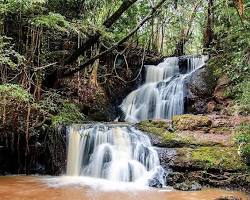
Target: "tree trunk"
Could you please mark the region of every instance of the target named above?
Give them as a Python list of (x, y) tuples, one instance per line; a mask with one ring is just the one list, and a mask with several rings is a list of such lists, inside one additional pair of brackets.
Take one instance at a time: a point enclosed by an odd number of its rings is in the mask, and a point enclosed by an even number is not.
[(204, 35), (204, 48), (207, 49), (210, 47), (213, 39), (213, 32), (212, 28), (213, 24), (213, 0), (208, 0), (208, 4), (207, 17), (207, 23)]
[[(89, 84), (96, 87), (98, 86), (98, 82), (97, 78), (98, 74), (99, 60), (100, 59), (96, 59), (92, 66), (92, 70), (89, 81)], [(97, 56), (98, 55), (100, 51), (100, 45), (94, 45), (96, 46), (95, 50), (96, 48), (95, 52)]]
[[(66, 65), (71, 63), (73, 62), (81, 55), (92, 46), (98, 42), (101, 35), (100, 32), (96, 32), (93, 34), (88, 36), (85, 41), (83, 41), (80, 47), (69, 57), (65, 63)], [(121, 16), (126, 10), (134, 4), (137, 0), (125, 0), (113, 15), (111, 15), (108, 19), (107, 18), (103, 24), (104, 27), (106, 28), (110, 28)]]
[(181, 33), (181, 37), (179, 41), (177, 42), (176, 47), (175, 54), (176, 56), (180, 56), (184, 55), (185, 52), (184, 51), (185, 44), (187, 43), (192, 33), (191, 29), (192, 27), (192, 23), (195, 17), (197, 9), (198, 9), (199, 5), (202, 2), (200, 1), (198, 2), (194, 5), (194, 6), (191, 14), (189, 18), (189, 23), (187, 25), (186, 29), (182, 30)]

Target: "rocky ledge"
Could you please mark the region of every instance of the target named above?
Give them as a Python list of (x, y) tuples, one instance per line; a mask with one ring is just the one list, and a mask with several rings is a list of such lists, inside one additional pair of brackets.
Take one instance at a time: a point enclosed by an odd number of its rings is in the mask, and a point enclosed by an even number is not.
[(238, 116), (218, 115), (214, 114), (208, 115), (193, 115), (187, 114), (185, 115), (175, 116), (172, 121), (167, 120), (163, 121), (153, 120), (140, 122), (137, 126), (139, 129), (147, 133), (151, 139), (153, 145), (157, 147), (157, 148), (162, 166), (169, 171), (171, 171), (166, 180), (167, 184), (181, 190), (189, 190), (200, 189), (199, 185), (225, 188), (238, 189), (245, 191), (250, 192), (250, 168), (249, 164), (244, 157), (241, 156), (237, 145), (234, 140), (237, 126), (243, 123), (250, 123), (250, 117), (244, 116)]

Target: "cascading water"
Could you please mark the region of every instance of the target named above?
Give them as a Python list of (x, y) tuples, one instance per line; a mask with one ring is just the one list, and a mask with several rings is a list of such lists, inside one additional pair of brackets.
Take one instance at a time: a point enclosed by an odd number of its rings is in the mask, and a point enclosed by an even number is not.
[[(164, 185), (164, 175), (166, 173), (160, 165), (158, 154), (155, 149), (151, 146), (150, 139), (140, 131), (131, 126), (122, 124), (118, 125), (104, 124), (87, 124), (85, 125), (73, 125), (68, 128), (68, 144), (67, 167), (67, 176), (82, 177), (90, 177), (95, 179), (112, 181), (114, 183), (126, 183), (131, 182), (137, 185), (146, 185), (160, 187)], [(185, 78), (198, 68), (204, 65), (204, 57), (197, 57), (189, 58), (187, 67), (184, 71), (179, 69), (177, 57), (168, 58), (157, 66), (150, 65), (146, 66), (146, 80), (144, 84), (136, 90), (129, 94), (123, 102), (121, 106), (126, 116), (127, 121), (135, 122), (147, 119), (165, 119), (184, 112), (184, 82)]]
[(146, 72), (146, 79), (145, 83), (136, 90), (130, 93), (122, 102), (121, 107), (125, 115), (125, 120), (131, 122), (136, 122), (149, 119), (170, 119), (172, 116), (184, 113), (184, 84), (185, 78), (197, 69), (201, 67), (205, 64), (206, 56), (199, 57), (188, 57), (187, 68), (185, 74), (181, 74), (178, 63), (179, 63), (179, 57), (172, 57), (165, 59), (165, 61), (156, 66), (151, 65), (145, 66)]
[(149, 138), (140, 131), (130, 126), (98, 124), (93, 125), (75, 125), (68, 128), (68, 142), (67, 176), (85, 176), (106, 179), (117, 182), (136, 182), (148, 185), (150, 180), (157, 179), (164, 186), (163, 174), (164, 176), (164, 171), (159, 162), (158, 154), (151, 145)]

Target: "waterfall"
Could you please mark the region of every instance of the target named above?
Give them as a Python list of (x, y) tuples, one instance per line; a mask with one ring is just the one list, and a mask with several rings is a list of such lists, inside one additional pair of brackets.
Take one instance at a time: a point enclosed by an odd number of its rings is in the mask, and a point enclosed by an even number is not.
[(164, 171), (159, 162), (158, 154), (151, 145), (150, 139), (140, 131), (130, 126), (99, 124), (92, 125), (73, 125), (68, 128), (68, 144), (67, 167), (67, 176), (83, 176), (106, 179), (111, 181), (120, 182), (141, 182), (145, 185), (148, 185), (150, 180), (157, 179), (164, 186), (163, 174), (164, 176)]
[(179, 57), (171, 57), (166, 59), (161, 63), (157, 66), (151, 65), (145, 65), (146, 75), (146, 79), (144, 84), (137, 89), (131, 92), (123, 101), (120, 107), (123, 111), (125, 115), (125, 120), (131, 122), (136, 122), (149, 119), (170, 119), (172, 116), (184, 113), (184, 97), (185, 93), (184, 84), (185, 78), (197, 69), (201, 67), (205, 64), (206, 56), (197, 57), (191, 56), (193, 57), (187, 57), (187, 68), (184, 74), (180, 74), (179, 63)]

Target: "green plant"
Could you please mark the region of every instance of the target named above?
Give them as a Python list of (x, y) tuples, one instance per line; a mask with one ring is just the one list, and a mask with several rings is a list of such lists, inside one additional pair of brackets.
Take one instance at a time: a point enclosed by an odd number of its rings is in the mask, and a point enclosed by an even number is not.
[(4, 85), (0, 85), (0, 100), (6, 99), (5, 100), (5, 101), (7, 100), (9, 104), (13, 103), (13, 101), (22, 102), (22, 103), (26, 103), (33, 100), (32, 95), (19, 85), (13, 84), (2, 84)]
[(11, 38), (4, 36), (0, 35), (0, 66), (2, 66), (4, 65), (11, 68), (12, 69), (17, 69), (20, 65), (24, 64), (25, 60), (25, 58), (21, 55), (14, 49), (14, 45), (12, 45), (11, 40)]
[(237, 129), (235, 139), (236, 142), (239, 146), (239, 150), (243, 157), (248, 156), (250, 155), (250, 124), (244, 124), (240, 125)]
[(242, 111), (243, 111), (247, 114), (249, 114), (250, 112), (250, 88), (249, 90), (250, 86), (250, 81), (245, 81), (237, 85), (237, 91), (238, 89), (237, 97), (237, 101), (241, 106)]
[(41, 27), (45, 27), (49, 29), (53, 29), (58, 30), (63, 32), (67, 32), (70, 28), (70, 24), (65, 18), (65, 17), (60, 14), (56, 13), (53, 13), (51, 12), (47, 15), (42, 15), (38, 16), (31, 20), (31, 24), (37, 26)]
[(85, 117), (80, 111), (80, 110), (75, 104), (71, 103), (63, 103), (59, 110), (60, 110), (58, 114), (53, 116), (52, 119), (52, 125), (55, 126), (56, 126), (60, 124), (67, 124), (78, 123), (82, 123), (85, 118)]

